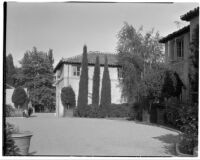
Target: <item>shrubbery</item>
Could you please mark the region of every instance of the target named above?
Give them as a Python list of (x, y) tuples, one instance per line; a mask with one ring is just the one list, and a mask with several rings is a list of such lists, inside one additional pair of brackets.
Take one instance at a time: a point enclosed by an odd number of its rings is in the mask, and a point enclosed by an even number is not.
[(5, 105), (6, 109), (5, 107), (6, 113), (6, 117), (12, 117), (14, 115), (15, 109), (10, 105), (7, 104)]
[(180, 113), (180, 120), (182, 124), (180, 128), (183, 133), (183, 140), (181, 142), (182, 146), (182, 150), (185, 150), (186, 153), (192, 154), (193, 148), (197, 146), (198, 144), (198, 106), (197, 104), (195, 105), (182, 105), (181, 109), (179, 113)]
[(23, 110), (22, 109), (18, 109), (14, 108), (10, 105), (6, 105), (6, 117), (23, 117)]
[(4, 150), (4, 155), (7, 156), (14, 156), (19, 155), (18, 152), (19, 154), (19, 149), (15, 144), (11, 137), (12, 132), (13, 134), (14, 126), (8, 123), (6, 123), (5, 133), (4, 137), (5, 135)]
[[(81, 116), (83, 117), (98, 118), (102, 118), (106, 117), (105, 115), (107, 114), (107, 117), (129, 117), (129, 112), (130, 108), (128, 104), (111, 104), (109, 107), (109, 113), (110, 114), (105, 113), (105, 110), (100, 106), (97, 107), (92, 105), (87, 105), (87, 107), (85, 107), (83, 112), (81, 114), (82, 114)], [(75, 109), (74, 112), (74, 116), (76, 117), (80, 116), (80, 113), (79, 113), (77, 109)]]

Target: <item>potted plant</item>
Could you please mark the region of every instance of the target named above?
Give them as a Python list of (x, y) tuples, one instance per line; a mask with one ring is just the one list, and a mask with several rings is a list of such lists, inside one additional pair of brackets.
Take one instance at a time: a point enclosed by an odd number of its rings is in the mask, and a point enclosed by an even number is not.
[(14, 141), (15, 147), (16, 145), (19, 150), (18, 151), (18, 155), (28, 155), (29, 151), (31, 136), (32, 138), (32, 133), (28, 131), (20, 131), (19, 129), (8, 123), (7, 124), (9, 128), (10, 126), (11, 130), (11, 139)]

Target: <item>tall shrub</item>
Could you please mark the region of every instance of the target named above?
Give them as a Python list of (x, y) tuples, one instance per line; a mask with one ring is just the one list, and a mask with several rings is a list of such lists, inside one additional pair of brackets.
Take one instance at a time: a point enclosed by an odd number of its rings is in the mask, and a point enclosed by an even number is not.
[(22, 87), (19, 87), (15, 88), (15, 89), (12, 96), (12, 102), (14, 103), (15, 107), (19, 109), (19, 107), (22, 107), (25, 103), (27, 99), (27, 95), (25, 91)]
[(101, 95), (101, 99), (100, 103), (102, 110), (104, 114), (104, 116), (108, 116), (109, 115), (108, 110), (109, 112), (109, 107), (111, 103), (111, 85), (109, 73), (108, 67), (108, 63), (107, 56), (105, 56), (105, 60), (104, 69), (102, 83)]
[(97, 55), (96, 60), (94, 71), (93, 80), (93, 84), (92, 99), (92, 105), (94, 106), (98, 106), (99, 104), (99, 93), (100, 77), (100, 69), (99, 58)]
[(84, 45), (83, 50), (82, 62), (81, 67), (81, 74), (79, 84), (78, 102), (78, 104), (77, 104), (79, 116), (85, 116), (83, 115), (84, 111), (84, 108), (86, 108), (88, 103), (88, 66), (87, 51), (87, 47), (88, 46)]
[(198, 101), (198, 88), (199, 88), (198, 86), (199, 82), (198, 84), (199, 70), (199, 25), (197, 25), (194, 29), (192, 35), (192, 43), (191, 41), (190, 46), (191, 56), (189, 58), (191, 64), (190, 69), (189, 75), (191, 91), (193, 92), (192, 97), (192, 102), (195, 103), (193, 102), (197, 103)]
[(64, 106), (66, 108), (70, 106), (70, 107), (74, 107), (75, 105), (75, 93), (71, 86), (67, 86), (69, 87), (63, 87), (61, 91), (61, 99), (62, 103)]

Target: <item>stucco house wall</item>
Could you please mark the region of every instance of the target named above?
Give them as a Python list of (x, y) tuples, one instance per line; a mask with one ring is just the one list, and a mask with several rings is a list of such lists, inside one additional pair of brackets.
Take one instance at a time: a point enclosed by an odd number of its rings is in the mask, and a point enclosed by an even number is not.
[[(74, 64), (72, 63), (64, 63), (58, 69), (57, 68), (55, 73), (56, 79), (56, 84), (55, 82), (56, 90), (56, 115), (60, 117), (64, 116), (64, 106), (62, 105), (61, 98), (61, 92), (62, 88), (70, 85), (73, 89), (75, 93), (76, 100), (76, 104), (77, 104), (79, 88), (80, 74), (79, 76), (75, 75), (73, 75), (73, 67), (80, 66), (82, 65), (79, 63)], [(110, 78), (111, 82), (111, 102), (117, 104), (124, 102), (124, 101), (121, 100), (121, 93), (120, 82), (118, 76), (118, 71), (119, 67), (117, 66), (113, 66), (109, 65), (108, 69), (109, 69)], [(93, 81), (94, 67), (94, 63), (93, 65), (89, 64), (88, 67), (88, 104), (91, 104), (92, 102), (92, 91)], [(101, 92), (99, 94), (101, 98), (101, 95), (102, 78), (103, 76), (104, 66), (101, 64), (100, 69), (100, 87), (99, 91)], [(108, 62), (109, 64), (109, 59)]]
[[(189, 12), (182, 16), (181, 15), (181, 19), (190, 22), (190, 25), (187, 26), (182, 28), (179, 30), (172, 33), (165, 37), (160, 40), (161, 43), (165, 43), (165, 58), (166, 62), (170, 68), (178, 73), (180, 77), (186, 88), (182, 90), (182, 100), (183, 102), (187, 102), (190, 101), (190, 88), (189, 79), (188, 74), (189, 76), (189, 71), (190, 63), (189, 58), (191, 54), (190, 51), (190, 43), (192, 39), (192, 36), (194, 28), (199, 24), (199, 16), (198, 11), (199, 13), (199, 8), (195, 8), (194, 10)], [(183, 41), (183, 57), (178, 57), (177, 54), (177, 45), (176, 41), (180, 39), (184, 40)]]

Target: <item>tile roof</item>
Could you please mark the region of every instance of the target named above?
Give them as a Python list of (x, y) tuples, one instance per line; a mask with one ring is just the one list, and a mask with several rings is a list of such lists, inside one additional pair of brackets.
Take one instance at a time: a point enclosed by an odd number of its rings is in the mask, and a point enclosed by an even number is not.
[(190, 25), (189, 25), (187, 26), (186, 26), (168, 35), (159, 40), (160, 43), (164, 43), (174, 38), (175, 37), (179, 36), (190, 31)]
[(192, 10), (191, 10), (185, 14), (181, 16), (181, 20), (189, 21), (193, 18), (199, 16), (199, 7), (196, 8)]
[[(101, 66), (103, 66), (105, 61), (105, 55), (107, 56), (108, 62), (108, 66), (113, 67), (117, 67), (119, 66), (117, 58), (117, 55), (112, 53), (104, 53), (97, 51), (89, 51), (87, 55), (88, 61), (88, 65), (95, 65), (96, 60), (96, 56), (99, 56), (99, 61)], [(66, 58), (62, 58), (58, 64), (56, 66), (54, 70), (54, 72), (59, 68), (63, 65), (61, 64), (81, 64), (82, 60), (82, 53), (81, 55), (73, 56), (75, 57)]]

